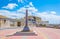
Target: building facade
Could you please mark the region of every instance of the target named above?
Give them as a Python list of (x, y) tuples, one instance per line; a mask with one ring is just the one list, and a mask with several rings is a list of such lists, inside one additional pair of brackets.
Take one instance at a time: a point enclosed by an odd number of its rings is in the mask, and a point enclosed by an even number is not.
[[(25, 17), (18, 20), (16, 19), (6, 18), (8, 17), (2, 16), (0, 14), (0, 28), (5, 28), (12, 27), (16, 27), (25, 26), (26, 21)], [(48, 23), (48, 21), (45, 21), (41, 20), (41, 18), (34, 16), (28, 16), (28, 26), (41, 26), (41, 23), (43, 25), (47, 25)]]
[[(49, 22), (48, 21), (44, 21), (40, 18), (35, 16), (28, 16), (28, 26), (37, 26), (46, 25), (47, 26)], [(21, 26), (25, 26), (25, 17), (21, 19)]]
[(0, 14), (0, 28), (4, 28), (13, 27), (17, 27), (21, 26), (21, 22), (15, 19), (8, 18), (4, 16), (1, 16)]

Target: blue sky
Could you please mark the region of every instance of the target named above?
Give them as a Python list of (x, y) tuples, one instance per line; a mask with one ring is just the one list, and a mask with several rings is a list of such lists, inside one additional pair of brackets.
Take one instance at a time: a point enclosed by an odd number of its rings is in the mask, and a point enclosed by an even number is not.
[(41, 19), (45, 21), (48, 20), (50, 24), (60, 24), (60, 0), (0, 0), (0, 15), (9, 16), (7, 17), (14, 18), (21, 18), (25, 16), (25, 11), (27, 6), (29, 10), (29, 15), (32, 15), (32, 12), (34, 16), (37, 16), (43, 18)]

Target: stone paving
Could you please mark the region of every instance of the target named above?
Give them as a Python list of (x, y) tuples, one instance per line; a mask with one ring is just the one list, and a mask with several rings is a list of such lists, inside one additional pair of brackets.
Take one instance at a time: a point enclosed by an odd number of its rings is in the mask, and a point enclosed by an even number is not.
[(13, 34), (22, 30), (22, 28), (9, 29), (0, 30), (0, 39), (60, 39), (60, 29), (47, 28), (39, 27), (30, 27), (31, 30), (37, 34), (37, 36), (6, 36), (9, 35), (13, 35)]

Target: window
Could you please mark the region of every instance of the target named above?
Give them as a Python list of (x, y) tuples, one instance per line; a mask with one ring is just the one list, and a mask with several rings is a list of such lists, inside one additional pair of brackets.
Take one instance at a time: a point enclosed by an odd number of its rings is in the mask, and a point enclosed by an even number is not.
[(1, 19), (0, 21), (0, 28), (1, 26)]
[(4, 20), (4, 25), (6, 22), (6, 20)]
[(11, 22), (10, 26), (14, 26), (15, 22), (11, 21), (10, 24)]

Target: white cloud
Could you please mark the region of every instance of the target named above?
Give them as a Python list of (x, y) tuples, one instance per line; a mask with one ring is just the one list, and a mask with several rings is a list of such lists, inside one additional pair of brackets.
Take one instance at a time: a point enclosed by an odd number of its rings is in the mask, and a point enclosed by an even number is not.
[(52, 12), (50, 13), (55, 15), (57, 13), (54, 11), (50, 11)]
[(6, 16), (6, 17), (15, 19), (16, 18), (21, 18), (25, 16), (25, 15), (21, 13), (11, 12), (7, 10), (0, 10), (0, 15)]
[(7, 6), (5, 6), (1, 8), (11, 9), (15, 8), (17, 5), (18, 7), (18, 5), (14, 3), (12, 3), (8, 4)]
[(28, 6), (27, 4), (26, 6), (22, 7), (18, 10), (17, 11), (17, 12), (21, 12), (25, 13), (27, 8), (29, 13), (29, 14), (34, 13), (38, 11), (38, 9), (36, 9), (33, 5), (31, 1)]
[(23, 4), (23, 0), (18, 0), (18, 2), (22, 2)]
[(18, 0), (18, 2), (23, 3), (27, 2), (27, 0)]
[(32, 6), (33, 6), (32, 2), (30, 2), (29, 5)]
[(59, 16), (55, 14), (55, 15), (50, 13), (49, 11), (49, 13), (47, 12), (43, 13), (43, 12), (39, 13), (36, 13), (36, 15), (34, 15), (42, 18), (42, 20), (47, 21), (49, 21), (50, 24), (60, 24), (60, 16)]

